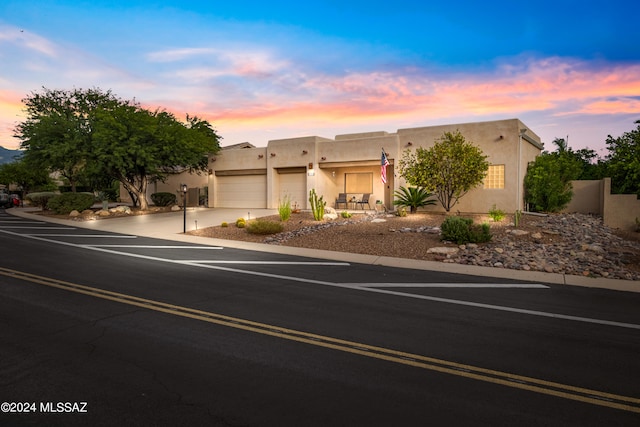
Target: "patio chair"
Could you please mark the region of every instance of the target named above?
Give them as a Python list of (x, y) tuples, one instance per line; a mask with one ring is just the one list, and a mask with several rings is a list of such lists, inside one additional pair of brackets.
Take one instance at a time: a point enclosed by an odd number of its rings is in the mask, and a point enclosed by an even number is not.
[(348, 207), (347, 193), (339, 193), (339, 195), (335, 202), (335, 208), (338, 209), (340, 204), (344, 204), (346, 210)]
[(371, 207), (369, 203), (370, 194), (363, 194), (362, 199), (358, 201), (356, 201), (356, 206), (360, 205), (364, 211), (364, 204), (367, 204), (368, 208), (371, 209)]

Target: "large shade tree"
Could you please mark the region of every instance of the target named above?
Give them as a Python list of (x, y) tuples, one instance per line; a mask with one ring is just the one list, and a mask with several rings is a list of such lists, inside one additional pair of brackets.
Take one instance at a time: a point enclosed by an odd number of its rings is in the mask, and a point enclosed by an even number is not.
[(220, 137), (207, 121), (187, 115), (185, 123), (180, 121), (172, 114), (163, 110), (149, 111), (136, 102), (119, 99), (109, 91), (105, 92), (99, 89), (50, 90), (45, 88), (41, 93), (33, 93), (23, 100), (26, 106), (27, 119), (16, 128), (16, 137), (20, 139), (27, 159), (52, 171), (58, 171), (69, 180), (73, 189), (80, 178), (84, 177), (91, 181), (113, 179), (119, 181), (130, 195), (135, 206), (147, 209), (146, 190), (148, 181), (165, 179), (169, 174), (185, 170), (198, 173), (207, 169), (207, 154), (218, 152)]
[(448, 213), (468, 191), (482, 184), (489, 166), (486, 155), (477, 147), (465, 139), (461, 132), (445, 132), (441, 138), (429, 149), (417, 148), (415, 152), (408, 150), (403, 153), (403, 157), (400, 162), (400, 173), (408, 183), (423, 188), (435, 194), (438, 200)]
[(110, 91), (104, 92), (99, 89), (54, 90), (43, 88), (41, 92), (33, 92), (22, 100), (28, 118), (16, 126), (15, 136), (21, 140), (21, 147), (25, 149), (25, 158), (35, 167), (58, 173), (69, 181), (73, 192), (77, 184), (82, 179), (87, 161), (87, 154), (91, 149), (91, 134), (90, 113), (103, 104), (119, 102)]

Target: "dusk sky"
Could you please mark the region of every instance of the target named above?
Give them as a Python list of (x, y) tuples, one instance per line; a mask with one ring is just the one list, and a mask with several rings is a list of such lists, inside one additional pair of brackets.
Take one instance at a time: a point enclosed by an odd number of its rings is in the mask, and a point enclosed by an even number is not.
[(268, 140), (313, 135), (331, 138), (338, 134), (375, 131), (393, 132), (405, 128), (500, 119), (519, 118), (542, 138), (547, 150), (553, 150), (553, 138), (569, 138), (570, 148), (592, 148), (603, 156), (607, 134), (616, 136), (636, 128), (640, 113), (640, 2), (618, 1), (445, 1), (439, 2), (398, 0), (394, 1), (222, 1), (16, 0), (3, 0), (0, 6), (0, 146), (17, 149), (19, 141), (13, 137), (13, 129), (24, 117), (22, 99), (34, 90), (100, 87), (124, 99), (135, 99), (148, 109), (167, 109), (183, 119), (186, 113), (209, 120), (222, 137), (223, 146), (247, 141), (264, 147)]

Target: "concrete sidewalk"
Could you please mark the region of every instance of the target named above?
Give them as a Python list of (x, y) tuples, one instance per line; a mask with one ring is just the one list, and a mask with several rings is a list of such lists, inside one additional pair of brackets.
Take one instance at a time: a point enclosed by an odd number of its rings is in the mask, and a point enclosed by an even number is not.
[[(532, 282), (600, 288), (631, 292), (640, 292), (640, 281), (633, 281), (598, 278), (592, 278), (552, 273), (524, 271), (416, 260), (309, 249), (226, 240), (194, 236), (183, 234), (184, 216), (183, 211), (86, 221), (78, 221), (46, 217), (32, 213), (35, 209), (25, 208), (10, 208), (6, 212), (20, 217), (84, 228), (205, 245), (222, 246), (250, 250), (342, 261), (364, 264), (471, 275)], [(240, 216), (249, 219), (278, 214), (276, 209), (187, 208), (186, 217), (186, 227), (187, 231), (219, 225), (223, 222), (234, 223)]]

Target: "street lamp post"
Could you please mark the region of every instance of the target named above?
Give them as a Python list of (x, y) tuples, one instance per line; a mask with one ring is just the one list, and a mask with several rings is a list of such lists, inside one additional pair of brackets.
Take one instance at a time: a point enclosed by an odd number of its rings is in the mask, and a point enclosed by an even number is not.
[(186, 233), (186, 207), (187, 189), (187, 185), (185, 184), (181, 184), (181, 190), (183, 194), (183, 233)]

